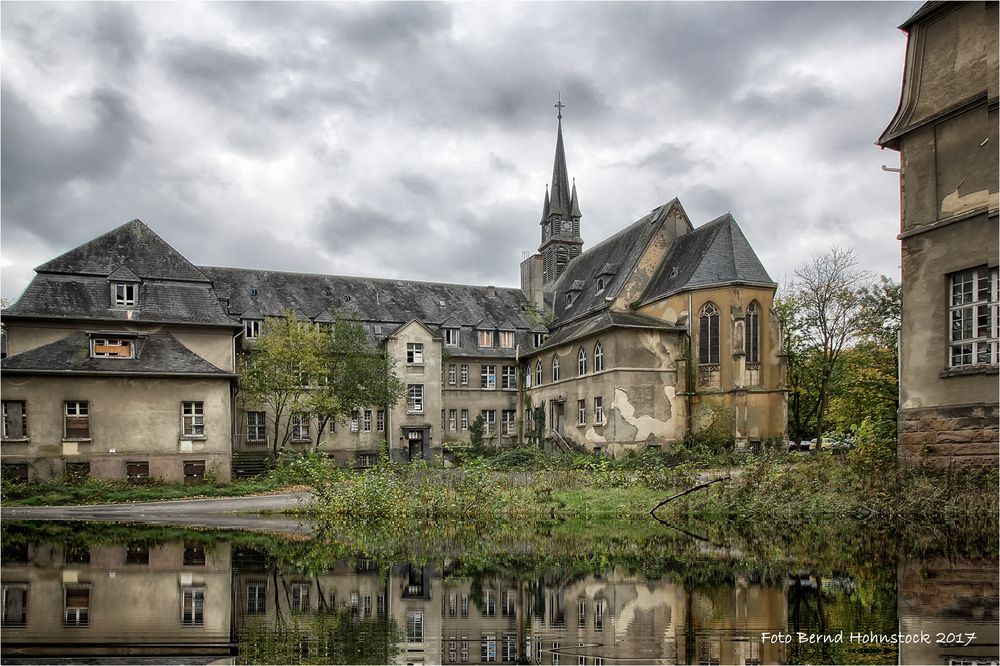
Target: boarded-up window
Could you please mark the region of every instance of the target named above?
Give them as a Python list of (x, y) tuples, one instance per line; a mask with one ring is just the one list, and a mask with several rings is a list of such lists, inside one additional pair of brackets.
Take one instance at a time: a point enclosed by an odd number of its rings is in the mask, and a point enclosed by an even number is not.
[(3, 603), (2, 616), (2, 625), (5, 627), (22, 627), (26, 625), (28, 586), (27, 584), (5, 584), (2, 588)]
[(99, 358), (133, 358), (133, 344), (131, 339), (113, 338), (94, 338), (92, 341), (92, 356)]
[(85, 401), (67, 401), (65, 404), (65, 437), (68, 439), (85, 439), (90, 438), (89, 417), (89, 403)]
[(65, 462), (65, 476), (66, 480), (76, 482), (89, 478), (90, 474), (90, 462)]
[(64, 589), (64, 614), (65, 624), (73, 626), (84, 626), (89, 625), (89, 612), (90, 590), (90, 586), (69, 586)]
[(140, 484), (147, 482), (149, 479), (149, 465), (148, 461), (126, 461), (126, 478), (129, 483)]
[(27, 428), (26, 405), (24, 401), (16, 401), (6, 400), (2, 402), (3, 418), (3, 430), (2, 435), (4, 439), (22, 439), (27, 437)]
[(191, 460), (189, 461), (184, 461), (184, 480), (185, 484), (198, 484), (204, 482), (205, 468), (205, 460)]
[(29, 480), (28, 463), (6, 463), (2, 465), (2, 479), (4, 483), (23, 483)]

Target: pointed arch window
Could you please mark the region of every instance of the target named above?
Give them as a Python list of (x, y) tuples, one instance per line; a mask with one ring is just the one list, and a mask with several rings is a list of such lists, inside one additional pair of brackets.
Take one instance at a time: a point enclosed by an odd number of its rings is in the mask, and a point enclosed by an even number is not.
[(719, 362), (720, 354), (720, 341), (719, 337), (720, 315), (718, 307), (713, 303), (707, 303), (701, 308), (699, 320), (698, 353), (699, 369), (699, 386), (709, 388), (719, 388), (721, 379)]
[(535, 375), (535, 382), (536, 386), (542, 385), (543, 381), (543, 367), (540, 360), (536, 362)]
[(604, 360), (603, 347), (600, 341), (595, 344), (594, 351), (594, 372), (600, 372), (604, 370)]
[(578, 353), (578, 373), (581, 377), (587, 373), (587, 355), (585, 349), (581, 347)]
[(760, 375), (761, 371), (760, 358), (760, 307), (756, 302), (752, 302), (748, 308), (745, 319), (746, 384), (750, 386), (761, 386)]
[(559, 381), (560, 377), (560, 362), (558, 357), (553, 357), (552, 366), (552, 381), (554, 382)]

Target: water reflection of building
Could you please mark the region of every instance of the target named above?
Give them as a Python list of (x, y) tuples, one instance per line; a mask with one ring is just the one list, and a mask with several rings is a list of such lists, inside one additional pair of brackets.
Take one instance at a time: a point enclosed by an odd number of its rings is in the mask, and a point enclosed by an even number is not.
[(50, 545), (5, 547), (2, 568), (3, 619), (3, 653), (6, 658), (16, 654), (77, 656), (90, 655), (228, 655), (231, 651), (231, 605), (230, 549), (226, 543), (215, 543), (209, 548), (194, 542), (153, 545), (138, 543), (106, 545)]
[[(994, 559), (972, 560), (957, 557), (902, 563), (898, 569), (899, 633), (911, 635), (926, 633), (931, 643), (908, 643), (900, 646), (900, 663), (943, 664), (997, 664), (1000, 660), (998, 621), (998, 605), (1000, 601), (1000, 583), (998, 579), (998, 561)], [(945, 638), (962, 636), (964, 638), (941, 644), (937, 642), (939, 632)], [(969, 645), (962, 645), (971, 633), (976, 635)]]
[[(290, 657), (307, 657), (323, 637), (309, 635), (310, 623), (291, 621), (322, 610), (336, 610), (361, 620), (394, 620), (404, 638), (395, 649), (396, 664), (513, 664), (714, 663), (747, 664), (780, 662), (778, 646), (760, 644), (760, 632), (784, 630), (786, 619), (783, 589), (742, 580), (695, 590), (664, 580), (655, 580), (613, 569), (602, 575), (569, 576), (553, 573), (523, 578), (477, 577), (451, 563), (399, 564), (384, 570), (367, 558), (336, 562), (323, 572), (301, 573), (280, 569), (263, 554), (218, 543), (209, 548), (192, 542), (161, 545), (37, 546), (21, 550), (5, 546), (3, 570), (4, 654), (83, 656), (112, 655), (233, 655), (249, 630), (294, 626), (297, 633)], [(393, 654), (392, 645), (369, 645), (370, 650)]]

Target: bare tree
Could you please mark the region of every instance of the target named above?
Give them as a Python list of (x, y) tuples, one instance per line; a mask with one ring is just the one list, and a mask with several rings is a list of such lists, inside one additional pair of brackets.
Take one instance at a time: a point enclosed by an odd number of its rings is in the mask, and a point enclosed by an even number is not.
[(851, 250), (836, 247), (827, 252), (814, 256), (811, 262), (795, 272), (794, 293), (799, 309), (801, 332), (808, 344), (818, 352), (816, 423), (817, 448), (821, 444), (831, 376), (843, 350), (860, 332), (863, 314), (861, 291), (870, 281), (869, 273), (857, 269), (857, 260)]

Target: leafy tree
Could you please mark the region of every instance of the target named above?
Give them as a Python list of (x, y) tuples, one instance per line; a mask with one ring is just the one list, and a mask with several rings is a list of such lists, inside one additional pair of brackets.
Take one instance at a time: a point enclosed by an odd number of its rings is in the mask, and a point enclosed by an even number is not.
[(393, 405), (400, 399), (405, 387), (393, 373), (391, 360), (373, 345), (360, 325), (353, 321), (337, 320), (329, 330), (297, 319), (293, 313), (286, 312), (283, 317), (268, 320), (241, 371), (241, 387), (244, 403), (265, 406), (274, 434), (274, 454), (290, 442), (292, 434), (291, 415), (298, 413), (316, 416), (320, 423), (316, 447), (326, 424), (346, 417), (352, 410), (365, 405)]
[(829, 252), (817, 255), (807, 264), (795, 272), (794, 293), (802, 339), (811, 351), (809, 355), (815, 371), (808, 381), (814, 386), (816, 403), (814, 408), (816, 440), (821, 441), (834, 370), (846, 346), (856, 339), (860, 330), (864, 312), (861, 292), (869, 279), (868, 273), (857, 269), (857, 260), (852, 251), (834, 247)]
[(485, 420), (482, 414), (479, 414), (473, 421), (469, 428), (470, 434), (470, 442), (474, 450), (481, 451), (483, 447), (484, 443)]

